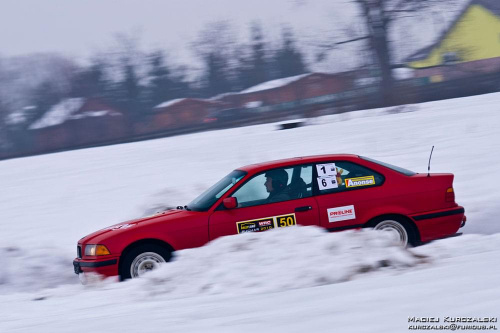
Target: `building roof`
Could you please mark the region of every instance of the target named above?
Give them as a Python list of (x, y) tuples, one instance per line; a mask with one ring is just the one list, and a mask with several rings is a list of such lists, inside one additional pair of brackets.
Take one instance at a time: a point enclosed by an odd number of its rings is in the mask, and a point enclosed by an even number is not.
[(39, 129), (62, 124), (70, 120), (76, 120), (91, 117), (114, 116), (122, 116), (122, 113), (111, 109), (107, 109), (101, 105), (94, 105), (95, 109), (85, 110), (85, 106), (90, 106), (86, 103), (90, 100), (83, 98), (68, 98), (51, 107), (41, 118), (30, 126), (29, 129)]
[(69, 117), (70, 120), (81, 119), (91, 117), (113, 116), (121, 116), (123, 115), (119, 112), (111, 110), (90, 110), (92, 111), (87, 111), (78, 113)]
[(57, 104), (53, 106), (37, 121), (32, 124), (28, 129), (39, 129), (64, 123), (67, 120), (81, 108), (85, 102), (84, 98), (69, 98), (63, 100)]
[(481, 5), (482, 6), (495, 14), (500, 16), (500, 2), (497, 0), (476, 0), (472, 2), (474, 3), (473, 4)]
[(169, 100), (162, 103), (154, 107), (155, 109), (158, 108), (165, 108), (171, 106), (180, 102), (187, 99), (188, 98), (176, 98), (178, 99)]
[(195, 101), (204, 103), (217, 104), (217, 101), (209, 99), (189, 98), (176, 98), (178, 99), (169, 100), (162, 103), (154, 107), (153, 109), (159, 109), (166, 108), (184, 101), (190, 100), (191, 101)]
[(307, 73), (305, 74), (297, 75), (295, 76), (282, 78), (269, 81), (265, 82), (262, 83), (246, 89), (238, 93), (241, 93), (239, 94), (251, 93), (259, 91), (268, 90), (285, 86), (300, 79), (307, 76), (312, 75), (312, 73)]
[(409, 56), (406, 60), (406, 62), (410, 62), (422, 60), (426, 58), (434, 48), (438, 46), (446, 37), (449, 33), (461, 20), (470, 7), (474, 5), (478, 5), (483, 7), (499, 17), (500, 15), (500, 0), (470, 0), (467, 4), (452, 21), (448, 28), (444, 30), (442, 34), (438, 37), (436, 41), (430, 45), (421, 49)]

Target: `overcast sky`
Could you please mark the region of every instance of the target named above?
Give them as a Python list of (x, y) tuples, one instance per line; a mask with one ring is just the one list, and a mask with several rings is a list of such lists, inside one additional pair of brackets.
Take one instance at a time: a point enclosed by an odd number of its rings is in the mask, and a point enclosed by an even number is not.
[[(265, 29), (265, 36), (269, 38), (279, 38), (280, 27), (284, 24), (292, 27), (300, 40), (317, 41), (326, 41), (332, 38), (338, 30), (355, 21), (356, 9), (349, 0), (0, 0), (0, 55), (8, 56), (39, 52), (57, 52), (84, 59), (96, 51), (104, 51), (112, 47), (117, 33), (124, 33), (139, 37), (143, 49), (161, 48), (167, 50), (172, 58), (177, 59), (179, 63), (190, 63), (191, 50), (189, 46), (207, 23), (222, 20), (229, 20), (234, 28), (240, 41), (246, 41), (249, 22), (259, 21)], [(426, 33), (420, 32), (415, 40), (422, 39)]]
[(194, 40), (200, 30), (209, 22), (220, 20), (230, 20), (240, 31), (246, 31), (249, 22), (257, 20), (271, 33), (278, 31), (280, 24), (289, 24), (301, 35), (324, 33), (328, 29), (333, 16), (332, 0), (159, 0), (0, 0), (0, 52), (4, 55), (15, 55), (43, 51), (54, 51), (77, 55), (87, 55), (95, 50), (101, 50), (113, 42), (114, 35), (119, 32), (140, 35), (144, 48), (159, 47), (173, 49), (184, 47), (186, 42)]

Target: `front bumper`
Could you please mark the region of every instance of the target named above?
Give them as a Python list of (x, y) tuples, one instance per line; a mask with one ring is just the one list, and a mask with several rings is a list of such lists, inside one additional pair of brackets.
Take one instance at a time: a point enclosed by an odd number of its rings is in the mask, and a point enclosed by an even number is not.
[(75, 274), (88, 273), (95, 273), (106, 276), (114, 276), (118, 275), (118, 258), (109, 258), (102, 260), (88, 260), (77, 258), (73, 261), (73, 266)]

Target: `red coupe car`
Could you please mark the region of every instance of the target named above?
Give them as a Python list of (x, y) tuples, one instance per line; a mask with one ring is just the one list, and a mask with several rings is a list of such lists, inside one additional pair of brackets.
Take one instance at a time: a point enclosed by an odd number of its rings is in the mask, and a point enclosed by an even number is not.
[(152, 216), (122, 223), (100, 230), (81, 239), (77, 244), (78, 257), (73, 261), (75, 273), (95, 272), (107, 276), (118, 276), (122, 279), (135, 278), (170, 260), (174, 251), (201, 246), (218, 237), (248, 232), (257, 232), (296, 225), (311, 225), (320, 226), (330, 231), (338, 231), (368, 227), (386, 231), (404, 246), (417, 244), (454, 235), (465, 223), (464, 208), (456, 204), (453, 186), (454, 174), (420, 174), (398, 167), (357, 155), (324, 155), (289, 159), (251, 165), (234, 170), (187, 205), (168, 210)]

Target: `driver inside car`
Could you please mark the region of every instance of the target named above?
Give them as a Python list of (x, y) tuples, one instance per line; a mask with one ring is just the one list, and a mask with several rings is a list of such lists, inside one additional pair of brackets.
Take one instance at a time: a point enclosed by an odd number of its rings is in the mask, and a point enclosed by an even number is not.
[(285, 170), (281, 169), (276, 170), (272, 170), (265, 173), (266, 181), (264, 184), (269, 195), (266, 200), (267, 203), (270, 203), (283, 201), (290, 200), (290, 194), (287, 192), (288, 174)]

